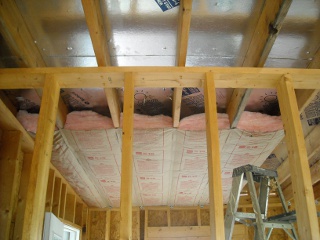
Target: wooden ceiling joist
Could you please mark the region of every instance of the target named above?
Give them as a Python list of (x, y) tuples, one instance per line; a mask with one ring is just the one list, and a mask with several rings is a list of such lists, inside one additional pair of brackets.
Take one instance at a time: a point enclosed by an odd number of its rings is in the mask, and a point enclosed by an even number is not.
[[(82, 0), (82, 4), (84, 11), (88, 28), (90, 35), (98, 66), (102, 67), (103, 66), (111, 66), (111, 62), (110, 55), (108, 47), (106, 34), (104, 28), (102, 14), (99, 0)], [(110, 112), (114, 127), (118, 128), (120, 125), (120, 106), (118, 94), (116, 89), (105, 88), (105, 92)]]
[(61, 88), (120, 88), (124, 87), (124, 74), (128, 72), (134, 72), (135, 87), (165, 88), (186, 87), (197, 87), (202, 88), (206, 72), (212, 72), (215, 77), (215, 84), (217, 88), (275, 88), (284, 74), (291, 74), (293, 83), (295, 89), (320, 89), (320, 69), (304, 69), (282, 68), (262, 68), (200, 67), (93, 67), (91, 68), (56, 68), (14, 69), (0, 69), (0, 89), (24, 89), (43, 88), (46, 74), (53, 74), (58, 82)]
[[(18, 8), (15, 1), (1, 1), (0, 8), (0, 20), (1, 26), (0, 30), (6, 42), (11, 50), (19, 59), (17, 63), (19, 67), (28, 67), (32, 68), (41, 67), (45, 67), (46, 65), (40, 52)], [(68, 109), (65, 105), (62, 99), (60, 97), (59, 102), (59, 110), (56, 124), (59, 128), (63, 128), (65, 122)], [(41, 99), (41, 89), (37, 89), (37, 93)]]
[[(176, 65), (184, 67), (186, 63), (187, 53), (188, 48), (189, 34), (191, 19), (192, 4), (192, 0), (183, 0), (180, 2), (179, 13), (178, 27), (177, 46), (177, 50)], [(173, 97), (172, 113), (173, 121), (173, 127), (178, 127), (179, 125), (181, 109), (182, 93), (182, 88), (180, 87), (178, 88), (174, 88)]]
[[(260, 16), (254, 31), (249, 45), (246, 52), (242, 65), (244, 67), (263, 67), (265, 63), (273, 45), (275, 40), (279, 33), (284, 19), (288, 11), (291, 4), (292, 0), (284, 0), (280, 1), (265, 1), (262, 8)], [(229, 117), (231, 128), (235, 128), (236, 127), (245, 108), (251, 93), (251, 89), (247, 88), (248, 89), (236, 89), (234, 90), (227, 108), (227, 112)]]

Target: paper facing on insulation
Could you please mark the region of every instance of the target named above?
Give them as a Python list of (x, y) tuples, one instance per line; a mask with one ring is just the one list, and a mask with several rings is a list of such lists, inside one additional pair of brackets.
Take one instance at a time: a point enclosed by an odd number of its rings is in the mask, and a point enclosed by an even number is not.
[[(142, 206), (179, 205), (184, 206), (208, 204), (208, 189), (206, 135), (204, 131), (186, 131), (174, 129), (140, 129), (134, 131), (133, 166), (133, 206)], [(89, 205), (99, 207), (120, 207), (121, 155), (121, 129), (82, 131), (60, 130), (60, 134), (66, 143), (61, 145), (61, 137), (55, 142), (53, 162), (59, 170)], [(219, 130), (220, 143), (223, 191), (224, 202), (227, 201), (231, 186), (233, 168), (246, 164), (252, 164), (260, 166), (283, 137), (283, 131), (264, 133), (251, 133), (236, 129)], [(87, 176), (82, 179), (81, 172)], [(90, 187), (94, 186), (94, 193)]]

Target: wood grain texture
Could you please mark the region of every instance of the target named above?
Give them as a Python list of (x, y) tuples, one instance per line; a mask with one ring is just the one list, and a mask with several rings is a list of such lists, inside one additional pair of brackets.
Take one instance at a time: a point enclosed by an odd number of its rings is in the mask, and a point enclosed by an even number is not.
[(122, 152), (121, 175), (120, 205), (121, 212), (120, 210), (121, 217), (120, 224), (120, 239), (132, 239), (132, 195), (133, 159), (132, 155), (133, 147), (133, 125), (134, 103), (134, 89), (135, 85), (132, 73), (126, 73), (125, 79), (124, 102), (123, 122), (122, 139)]
[(204, 85), (205, 105), (206, 125), (207, 147), (208, 175), (209, 192), (210, 214), (210, 232), (211, 238), (216, 240), (225, 238), (224, 225), (223, 198), (222, 191), (221, 168), (219, 140), (218, 124), (216, 103), (215, 86), (214, 77), (212, 73), (208, 73)]
[(36, 137), (32, 161), (29, 188), (27, 198), (25, 220), (28, 225), (24, 230), (23, 239), (40, 239), (42, 235), (42, 230), (44, 215), (46, 193), (48, 176), (52, 151), (53, 135), (55, 127), (58, 105), (60, 88), (57, 82), (52, 75), (47, 75), (45, 82), (44, 89), (42, 98)]
[(309, 168), (307, 153), (304, 141), (304, 137), (300, 120), (298, 107), (296, 102), (296, 98), (291, 77), (292, 76), (286, 75), (280, 82), (278, 88), (277, 87), (282, 120), (284, 125), (285, 133), (285, 137), (287, 145), (290, 165), (290, 171), (292, 178), (292, 185), (294, 192), (295, 205), (300, 206), (297, 209), (297, 220), (299, 232), (299, 237), (307, 239), (319, 239), (319, 228), (317, 223), (317, 219), (310, 173)]

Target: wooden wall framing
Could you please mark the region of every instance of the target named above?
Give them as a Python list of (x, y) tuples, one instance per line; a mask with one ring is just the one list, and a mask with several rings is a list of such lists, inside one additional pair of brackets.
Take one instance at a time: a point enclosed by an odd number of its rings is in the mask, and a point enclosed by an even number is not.
[[(126, 91), (134, 91), (134, 87), (164, 87), (168, 88), (201, 87), (206, 87), (206, 109), (208, 116), (207, 125), (209, 141), (216, 141), (218, 129), (215, 122), (215, 110), (214, 106), (215, 88), (278, 88), (283, 120), (287, 138), (290, 140), (289, 157), (292, 156), (290, 174), (297, 179), (301, 179), (301, 183), (293, 183), (294, 199), (297, 204), (301, 203), (307, 211), (298, 211), (298, 227), (300, 232), (309, 239), (319, 239), (319, 227), (316, 220), (316, 209), (313, 201), (314, 197), (312, 189), (309, 167), (305, 160), (307, 157), (302, 133), (294, 89), (320, 89), (320, 70), (312, 69), (284, 69), (250, 68), (177, 67), (98, 67), (96, 68), (47, 68), (25, 69), (0, 69), (0, 89), (43, 88), (43, 92), (37, 134), (34, 146), (31, 167), (31, 174), (26, 203), (26, 210), (24, 218), (26, 225), (25, 239), (40, 239), (43, 220), (48, 178), (49, 174), (53, 135), (57, 113), (60, 88), (82, 88), (97, 87), (110, 89), (131, 86), (124, 90), (128, 96), (125, 100), (124, 105), (130, 105), (132, 92), (127, 94)], [(209, 172), (209, 179), (215, 193), (210, 195), (210, 208), (216, 210), (222, 207), (221, 181), (213, 182), (213, 174), (219, 174), (220, 168), (217, 164), (220, 154), (212, 153), (212, 168)], [(131, 206), (130, 190), (121, 190), (121, 198), (126, 195), (128, 200), (121, 201), (122, 206), (120, 213), (121, 219), (124, 223), (120, 229), (120, 239), (131, 239), (131, 232), (132, 218), (127, 213)], [(224, 239), (223, 214), (218, 214), (215, 219), (211, 218), (211, 239)], [(10, 127), (10, 116), (1, 115), (0, 126), (2, 130), (17, 130)], [(128, 137), (126, 141), (127, 146), (132, 145), (132, 138)], [(128, 130), (132, 131), (132, 126), (125, 116), (124, 122), (128, 121)], [(132, 178), (125, 181), (127, 186), (132, 186)], [(29, 139), (26, 132), (22, 132), (22, 139)], [(76, 204), (73, 200), (74, 215), (77, 211)], [(0, 101), (1, 112), (4, 104)], [(69, 203), (67, 196), (64, 205)], [(131, 167), (126, 171), (130, 175)], [(130, 149), (124, 154), (129, 155)], [(17, 123), (16, 128), (22, 127)], [(131, 116), (128, 111), (127, 116)]]

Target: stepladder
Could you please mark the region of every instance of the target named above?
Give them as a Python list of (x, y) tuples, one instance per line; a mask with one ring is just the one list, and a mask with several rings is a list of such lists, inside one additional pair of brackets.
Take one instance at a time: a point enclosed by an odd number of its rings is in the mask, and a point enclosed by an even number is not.
[[(277, 171), (265, 169), (251, 165), (246, 165), (234, 169), (232, 177), (233, 177), (232, 186), (225, 216), (225, 240), (231, 240), (235, 222), (238, 222), (254, 228), (254, 240), (268, 240), (272, 233), (273, 229), (283, 229), (291, 239), (298, 240), (298, 235), (295, 228), (294, 223), (296, 220), (296, 215), (295, 211), (289, 211), (288, 207), (278, 180), (278, 176)], [(276, 191), (283, 208), (283, 214), (270, 217), (268, 217), (268, 206), (269, 194), (271, 189)], [(240, 194), (246, 181), (249, 190), (249, 194), (251, 198), (253, 213), (243, 212), (239, 212), (238, 209)]]

